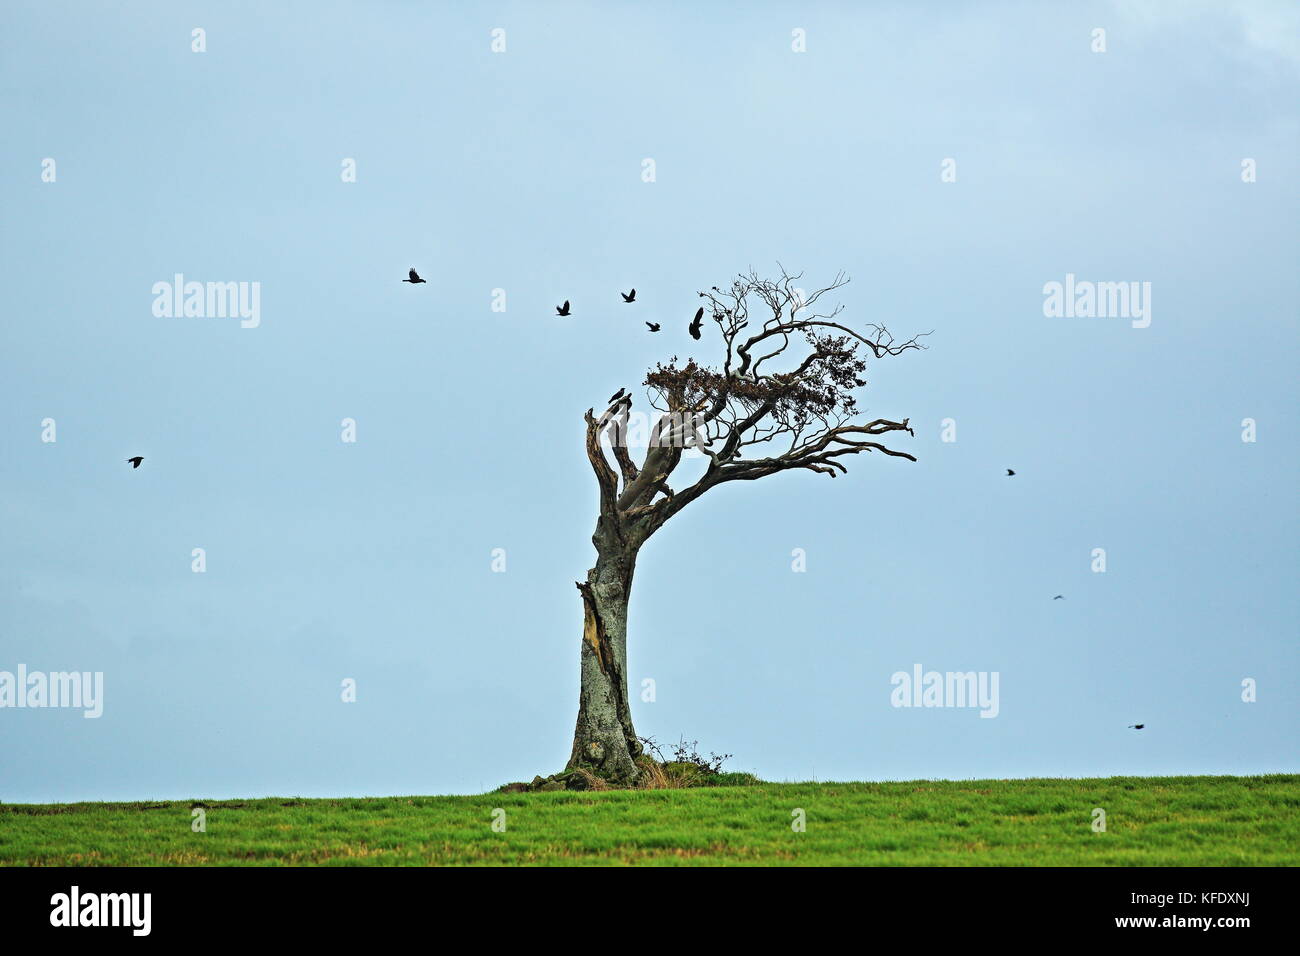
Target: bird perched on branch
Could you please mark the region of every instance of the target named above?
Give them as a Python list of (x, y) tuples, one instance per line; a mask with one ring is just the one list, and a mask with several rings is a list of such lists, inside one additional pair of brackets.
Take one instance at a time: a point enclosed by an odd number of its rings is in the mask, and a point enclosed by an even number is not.
[(610, 397), (607, 404), (611, 405), (620, 399), (623, 398), (626, 393), (625, 388), (620, 388), (620, 390)]

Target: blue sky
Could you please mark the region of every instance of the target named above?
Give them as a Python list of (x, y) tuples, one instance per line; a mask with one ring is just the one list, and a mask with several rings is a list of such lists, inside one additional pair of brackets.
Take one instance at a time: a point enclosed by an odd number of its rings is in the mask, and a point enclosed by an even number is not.
[[(558, 769), (567, 758), (576, 708), (581, 607), (574, 584), (591, 564), (597, 491), (582, 449), (582, 412), (627, 385), (644, 408), (644, 369), (675, 354), (717, 361), (719, 342), (686, 337), (697, 292), (747, 270), (802, 269), (809, 289), (847, 271), (844, 320), (931, 334), (927, 350), (873, 365), (861, 403), (872, 417), (911, 418), (917, 462), (863, 455), (837, 480), (802, 472), (719, 488), (681, 513), (641, 553), (630, 615), (630, 677), (656, 681), (656, 701), (633, 703), (639, 732), (667, 741), (684, 735), (771, 780), (1288, 772), (1297, 770), (1297, 208), (1300, 27), (1291, 4), (746, 4), (336, 4), (14, 2), (5, 5), (0, 45), (6, 136), (0, 155), (7, 310), (0, 361), (0, 669), (103, 671), (104, 716), (90, 721), (73, 709), (0, 709), (0, 798), (6, 801), (471, 792)], [(890, 707), (890, 675), (914, 666), (1000, 673), (1000, 713)], [(1070, 273), (1087, 280), (1151, 282), (1153, 322), (1043, 316), (1043, 286)], [(262, 322), (153, 316), (151, 286), (178, 273), (192, 280), (260, 282)], [(357, 442), (340, 441), (341, 419), (357, 420)], [(191, 549), (206, 549), (207, 572), (191, 572)], [(340, 702), (342, 679), (357, 681), (357, 702)], [(508, 571), (491, 572), (492, 549), (505, 548)], [(1258, 680), (1258, 701), (1241, 701), (1244, 678)], [(1241, 441), (1242, 419), (1257, 421), (1257, 442)], [(414, 265), (429, 284), (399, 282)]]

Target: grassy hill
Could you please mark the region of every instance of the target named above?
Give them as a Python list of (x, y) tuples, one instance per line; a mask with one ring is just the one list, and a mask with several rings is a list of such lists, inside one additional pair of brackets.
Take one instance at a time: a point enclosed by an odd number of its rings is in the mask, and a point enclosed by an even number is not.
[[(1300, 774), (1250, 777), (1124, 777), (1077, 780), (1048, 779), (882, 783), (805, 783), (636, 791), (530, 793), (469, 796), (22, 805), (0, 805), (0, 865), (345, 865), (512, 864), (1081, 865), (1294, 865), (1300, 862)], [(191, 806), (206, 806), (206, 833), (191, 832)], [(1093, 808), (1106, 810), (1106, 833), (1093, 832)], [(805, 811), (806, 832), (792, 831), (795, 810)], [(504, 810), (505, 832), (491, 828), (495, 809)]]

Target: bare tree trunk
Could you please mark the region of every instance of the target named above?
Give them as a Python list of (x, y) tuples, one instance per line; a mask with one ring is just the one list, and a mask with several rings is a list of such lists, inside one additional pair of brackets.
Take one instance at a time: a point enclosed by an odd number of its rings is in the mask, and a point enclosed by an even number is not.
[(637, 552), (625, 543), (606, 539), (599, 527), (595, 539), (599, 556), (595, 567), (589, 571), (587, 581), (578, 583), (584, 606), (584, 622), (581, 655), (580, 704), (568, 768), (582, 767), (617, 785), (632, 785), (640, 773), (634, 761), (642, 752), (631, 718), (628, 698), (626, 641), (628, 602)]

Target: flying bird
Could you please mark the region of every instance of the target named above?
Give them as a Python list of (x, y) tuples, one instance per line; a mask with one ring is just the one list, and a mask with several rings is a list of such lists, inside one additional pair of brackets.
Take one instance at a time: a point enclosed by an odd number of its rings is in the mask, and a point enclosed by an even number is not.
[(1140, 730), (1144, 728), (1145, 724), (1137, 724), (1135, 725), (1130, 725), (1129, 729), (1133, 729)]
[(401, 281), (406, 283), (417, 284), (426, 283), (426, 280), (422, 279), (414, 268), (410, 268), (409, 271), (409, 278)]
[(646, 322), (646, 324), (650, 332), (658, 332), (661, 328), (661, 324)]
[(1007, 476), (1013, 476), (1017, 473), (1015, 471), (1009, 468), (1005, 471), (1007, 471)]
[(701, 336), (701, 329), (702, 317), (705, 310), (701, 306), (697, 311), (693, 320), (689, 327), (689, 332), (694, 340), (699, 340)]
[(1053, 600), (1059, 600), (1064, 599), (1064, 595), (1057, 594), (1059, 595), (1054, 596)]
[(610, 397), (607, 404), (612, 404), (624, 397), (625, 393), (625, 389), (620, 387), (620, 390)]
[(636, 291), (634, 287), (628, 294), (620, 293), (625, 303), (631, 303), (635, 301)]
[(144, 460), (143, 456), (136, 456), (125, 460), (132, 464), (133, 469), (137, 469)]
[(570, 301), (566, 299), (562, 306), (556, 308), (558, 316), (570, 316)]

